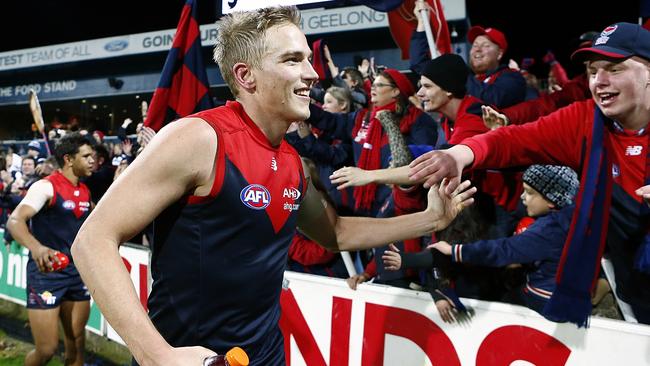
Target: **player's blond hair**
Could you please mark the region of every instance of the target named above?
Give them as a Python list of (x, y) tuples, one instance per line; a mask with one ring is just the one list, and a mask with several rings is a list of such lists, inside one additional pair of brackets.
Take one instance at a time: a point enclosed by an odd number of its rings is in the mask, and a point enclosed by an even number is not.
[(218, 34), (213, 54), (214, 61), (218, 64), (223, 78), (233, 94), (236, 98), (239, 91), (234, 77), (232, 68), (237, 63), (241, 62), (258, 69), (261, 67), (262, 58), (266, 52), (266, 31), (272, 27), (286, 23), (300, 26), (300, 14), (297, 8), (293, 6), (282, 6), (259, 9), (245, 12), (235, 12), (225, 16), (218, 21)]

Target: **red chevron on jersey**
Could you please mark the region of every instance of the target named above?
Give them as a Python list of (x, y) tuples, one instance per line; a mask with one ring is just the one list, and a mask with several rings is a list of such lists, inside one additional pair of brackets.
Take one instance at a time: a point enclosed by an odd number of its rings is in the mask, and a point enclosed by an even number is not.
[(54, 206), (58, 200), (62, 200), (61, 207), (65, 210), (70, 211), (79, 219), (90, 210), (90, 193), (86, 186), (82, 182), (77, 186), (73, 185), (64, 175), (57, 171), (51, 175), (45, 178), (52, 183), (53, 191), (53, 196), (50, 202), (50, 207)]
[(234, 164), (245, 179), (250, 184), (241, 191), (240, 198), (243, 204), (252, 209), (258, 210), (265, 209), (276, 233), (283, 227), (291, 213), (299, 208), (298, 200), (301, 194), (299, 190), (301, 174), (286, 174), (286, 170), (294, 172), (300, 171), (300, 163), (290, 151), (283, 151), (283, 145), (275, 151), (266, 149), (262, 149), (245, 154), (240, 151), (235, 155), (234, 150), (239, 146), (243, 146), (243, 141), (236, 140), (250, 138), (245, 134), (232, 134), (226, 143), (226, 156)]
[[(218, 144), (219, 148), (223, 148), (225, 159), (232, 163), (247, 183), (239, 193), (240, 200), (243, 205), (252, 210), (265, 210), (276, 234), (283, 228), (292, 213), (299, 209), (302, 190), (306, 189), (300, 158), (293, 148), (284, 139), (278, 147), (272, 146), (264, 134), (245, 112), (240, 104), (236, 102), (229, 102), (225, 108), (218, 109), (223, 113), (218, 115), (211, 111), (201, 112), (195, 116), (208, 120), (219, 115), (219, 121), (218, 133), (223, 135)], [(219, 186), (219, 181), (214, 183)]]

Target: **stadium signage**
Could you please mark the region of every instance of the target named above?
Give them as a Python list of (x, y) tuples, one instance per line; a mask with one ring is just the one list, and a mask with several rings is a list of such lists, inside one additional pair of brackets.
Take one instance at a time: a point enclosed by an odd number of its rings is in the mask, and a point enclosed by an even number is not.
[[(499, 303), (462, 299), (471, 311), (471, 316), (459, 323), (447, 324), (442, 321), (429, 294), (385, 286), (360, 284), (356, 291), (350, 290), (344, 280), (289, 272), (285, 272), (287, 288), (282, 290), (280, 326), (285, 338), (286, 364), (292, 366), (431, 365), (475, 365), (479, 366), (536, 364), (541, 365), (646, 365), (650, 351), (650, 326), (592, 317), (589, 329), (578, 329), (574, 325), (549, 322), (534, 312), (522, 307)], [(0, 298), (25, 305), (25, 269), (29, 253), (14, 242), (10, 247), (0, 246)], [(119, 251), (144, 309), (151, 285), (149, 265), (150, 251), (143, 247), (123, 245)], [(117, 334), (105, 321), (95, 304), (91, 302), (91, 314), (87, 329), (124, 345)]]
[[(167, 29), (158, 31), (119, 36), (18, 50), (4, 52), (0, 52), (0, 72), (15, 69), (25, 68), (116, 57), (168, 51), (173, 41), (175, 29)], [(388, 23), (386, 14), (364, 6), (351, 6), (328, 9), (308, 9), (301, 11), (302, 18), (301, 23), (304, 32), (309, 35), (387, 27)], [(443, 0), (442, 3), (447, 21), (466, 18), (464, 1), (452, 0)], [(208, 24), (200, 27), (202, 46), (207, 47), (215, 45), (218, 29), (216, 24)], [(236, 8), (262, 3), (266, 6), (271, 3), (248, 0), (240, 0), (235, 2)], [(315, 3), (318, 1), (291, 1), (295, 3)]]

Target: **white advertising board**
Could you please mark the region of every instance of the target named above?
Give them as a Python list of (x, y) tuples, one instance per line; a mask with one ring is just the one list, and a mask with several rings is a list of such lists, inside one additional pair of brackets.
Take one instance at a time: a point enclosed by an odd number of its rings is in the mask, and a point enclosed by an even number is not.
[(480, 366), (497, 365), (650, 365), (650, 326), (632, 324), (621, 321), (592, 318), (589, 329), (579, 328), (572, 324), (559, 324), (548, 321), (529, 309), (511, 305), (463, 299), (464, 303), (472, 309), (473, 315), (461, 323), (447, 324), (441, 320), (429, 294), (376, 285), (361, 285), (357, 291), (351, 291), (342, 280), (286, 272), (290, 290), (283, 291), (281, 324), (285, 338), (285, 349), (287, 353), (287, 365), (295, 366), (392, 365), (472, 365)]

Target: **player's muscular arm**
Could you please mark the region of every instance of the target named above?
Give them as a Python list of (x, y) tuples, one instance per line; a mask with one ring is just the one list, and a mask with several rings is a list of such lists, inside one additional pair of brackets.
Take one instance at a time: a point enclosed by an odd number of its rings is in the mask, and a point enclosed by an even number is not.
[(309, 185), (300, 209), (298, 220), (298, 225), (302, 232), (325, 247), (333, 251), (359, 250), (381, 246), (392, 242), (420, 236), (445, 228), (457, 215), (464, 208), (473, 202), (472, 196), (476, 191), (468, 181), (462, 183), (448, 196), (445, 192), (448, 184), (446, 180), (440, 185), (434, 185), (430, 190), (428, 196), (428, 206), (426, 210), (412, 214), (383, 219), (360, 217), (341, 217), (336, 215), (333, 208), (325, 206), (313, 186)]
[(36, 263), (40, 271), (44, 272), (49, 269), (51, 263), (56, 252), (52, 249), (47, 247), (47, 243), (40, 243), (31, 233), (28, 227), (27, 222), (35, 215), (49, 202), (53, 195), (53, 191), (52, 184), (46, 180), (40, 180), (32, 185), (28, 191), (25, 197), (12, 213), (7, 222), (7, 228), (17, 242), (29, 249), (32, 257)]
[(167, 365), (200, 364), (201, 360), (212, 352), (204, 349), (175, 349), (168, 345), (152, 324), (141, 305), (118, 252), (119, 245), (141, 230), (165, 208), (186, 194), (204, 195), (209, 192), (214, 175), (214, 162), (217, 146), (215, 132), (208, 124), (201, 120), (182, 120), (164, 127), (142, 153), (113, 184), (82, 226), (72, 248), (72, 254), (81, 276), (106, 318), (125, 341), (137, 361), (142, 365)]

